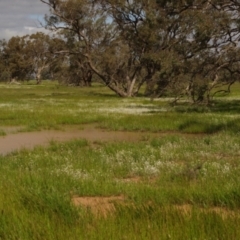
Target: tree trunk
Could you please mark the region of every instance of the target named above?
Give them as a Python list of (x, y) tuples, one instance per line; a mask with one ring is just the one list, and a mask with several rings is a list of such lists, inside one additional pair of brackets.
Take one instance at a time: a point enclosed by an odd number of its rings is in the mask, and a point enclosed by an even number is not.
[(41, 71), (39, 68), (36, 75), (36, 79), (38, 85), (39, 84), (41, 83)]

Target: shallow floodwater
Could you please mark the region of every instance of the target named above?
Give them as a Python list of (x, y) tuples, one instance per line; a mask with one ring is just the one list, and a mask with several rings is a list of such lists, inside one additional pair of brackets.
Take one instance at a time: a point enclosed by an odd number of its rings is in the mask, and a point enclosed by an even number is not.
[(141, 132), (119, 131), (114, 131), (102, 129), (98, 128), (93, 125), (83, 125), (81, 126), (68, 126), (61, 130), (47, 130), (32, 132), (19, 132), (24, 128), (20, 127), (0, 127), (8, 135), (4, 136), (0, 136), (0, 155), (5, 155), (9, 153), (23, 149), (32, 149), (37, 146), (47, 146), (51, 141), (55, 141), (62, 142), (77, 139), (84, 139), (92, 143), (97, 142), (106, 141), (110, 142), (119, 141), (131, 142), (144, 141), (150, 140), (154, 138), (161, 137), (168, 135), (179, 135), (189, 137), (198, 137), (205, 136), (205, 134), (189, 134), (177, 132), (160, 132), (156, 133), (150, 132)]
[[(75, 127), (67, 127), (63, 130), (46, 130), (35, 132), (17, 132), (13, 133), (11, 132), (5, 136), (0, 136), (0, 154), (5, 155), (14, 151), (17, 151), (21, 149), (32, 149), (36, 146), (47, 146), (50, 141), (57, 141), (61, 142), (76, 139), (85, 139), (90, 142), (101, 141), (138, 141), (149, 135), (148, 133), (138, 132), (123, 132), (109, 131), (101, 129), (96, 128), (93, 126), (86, 126), (82, 129)], [(1, 129), (5, 130), (4, 128)]]

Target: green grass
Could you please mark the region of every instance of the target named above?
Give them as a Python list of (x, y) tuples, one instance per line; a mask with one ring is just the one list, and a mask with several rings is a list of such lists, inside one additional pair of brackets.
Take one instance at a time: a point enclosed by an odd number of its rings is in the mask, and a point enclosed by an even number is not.
[(35, 85), (27, 84), (15, 87), (7, 85), (1, 85), (0, 110), (0, 126), (24, 126), (26, 130), (30, 131), (44, 129), (51, 129), (59, 128), (59, 125), (77, 125), (87, 123), (96, 123), (99, 127), (117, 130), (128, 130), (133, 131), (137, 130), (144, 131), (178, 131), (188, 133), (213, 133), (222, 131), (239, 132), (240, 128), (239, 123), (240, 117), (238, 113), (240, 110), (240, 101), (235, 99), (231, 101), (218, 100), (212, 107), (204, 107), (188, 106), (181, 104), (175, 107), (170, 107), (169, 101), (165, 100), (152, 102), (148, 99), (144, 98), (122, 99), (117, 97), (113, 94), (102, 87), (97, 85), (89, 90), (82, 88), (75, 88), (55, 85), (54, 83), (43, 83), (46, 85)]
[[(221, 135), (192, 140), (185, 137), (166, 137), (159, 139), (155, 139), (148, 143), (144, 141), (136, 144), (122, 143), (108, 143), (102, 144), (98, 147), (93, 147), (84, 140), (74, 141), (62, 144), (53, 142), (48, 148), (37, 148), (32, 151), (24, 151), (10, 155), (1, 159), (1, 190), (0, 221), (4, 222), (0, 235), (4, 239), (12, 239), (17, 236), (26, 239), (63, 239), (67, 237), (71, 239), (107, 239), (121, 239), (125, 236), (134, 239), (155, 239), (162, 238), (167, 240), (169, 235), (174, 239), (190, 238), (205, 239), (216, 239), (223, 235), (225, 240), (235, 236), (237, 240), (240, 235), (238, 228), (240, 222), (239, 201), (240, 194), (239, 181), (239, 172), (240, 168), (239, 157), (239, 138), (235, 136)], [(117, 205), (117, 211), (108, 217), (97, 218), (88, 211), (74, 208), (71, 204), (71, 196), (117, 196), (121, 194), (126, 197), (126, 205)], [(179, 210), (173, 206), (183, 206), (187, 204), (193, 206), (192, 212), (186, 214), (183, 210)], [(198, 163), (203, 163), (202, 168), (191, 176), (191, 171)], [(223, 215), (210, 210), (215, 207), (223, 209)], [(139, 183), (130, 180), (134, 177), (140, 177)], [(214, 231), (209, 225), (214, 225)]]
[[(79, 125), (92, 122), (99, 127), (115, 130), (146, 131), (146, 138), (134, 143), (127, 142), (88, 142), (82, 139), (61, 143), (53, 142), (47, 147), (37, 147), (32, 150), (25, 149), (0, 157), (0, 240), (22, 239), (26, 240), (39, 239), (53, 240), (78, 239), (203, 239), (240, 239), (240, 173), (239, 149), (240, 141), (239, 134), (240, 128), (238, 111), (240, 107), (236, 91), (232, 102), (227, 98), (216, 99), (212, 107), (199, 107), (180, 104), (172, 108), (166, 99), (152, 102), (145, 98), (120, 99), (104, 88), (97, 85), (90, 89), (64, 87), (52, 82), (45, 82), (39, 86), (30, 83), (19, 86), (1, 85), (0, 110), (0, 135), (8, 135), (3, 126), (22, 126), (23, 131), (34, 131), (43, 129), (60, 128), (65, 125)], [(114, 202), (115, 210), (107, 214), (94, 214), (90, 208), (75, 206), (72, 201), (74, 196), (83, 197), (99, 197), (124, 196), (124, 200)], [(148, 132), (166, 132), (158, 137), (148, 138)]]
[(6, 134), (6, 132), (4, 130), (0, 129), (0, 136), (5, 136)]

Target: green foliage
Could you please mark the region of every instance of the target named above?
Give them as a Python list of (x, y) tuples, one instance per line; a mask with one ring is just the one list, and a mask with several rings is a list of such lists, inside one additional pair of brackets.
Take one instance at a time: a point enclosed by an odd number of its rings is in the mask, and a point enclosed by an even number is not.
[(146, 0), (126, 1), (105, 0), (101, 1), (58, 1), (48, 2), (41, 0), (50, 7), (50, 14), (46, 18), (46, 26), (52, 30), (64, 29), (61, 33), (68, 41), (66, 53), (77, 63), (79, 70), (73, 72), (84, 76), (86, 71), (96, 75), (100, 81), (121, 97), (137, 96), (141, 87), (145, 84), (146, 88), (145, 94), (154, 97), (170, 94), (178, 99), (187, 94), (194, 103), (204, 102), (209, 103), (217, 88), (224, 86), (230, 87), (239, 77), (239, 48), (238, 44), (239, 20), (239, 4), (235, 1), (231, 1), (227, 4), (204, 1), (150, 1)]
[[(229, 93), (231, 85), (239, 80), (239, 46), (238, 42), (240, 13), (238, 1), (230, 1), (226, 4), (215, 1), (201, 1), (197, 0), (183, 1), (166, 0), (162, 1), (137, 0), (133, 1), (99, 0), (92, 1), (86, 0), (49, 1), (39, 0), (50, 7), (49, 14), (45, 15), (46, 27), (58, 35), (50, 36), (40, 32), (22, 37), (14, 36), (8, 41), (0, 40), (0, 80), (14, 83), (18, 80), (28, 80), (35, 77), (38, 85), (44, 79), (57, 79), (60, 83), (77, 86), (91, 86), (92, 82), (99, 82), (106, 86), (117, 95), (123, 97), (138, 97), (140, 92), (152, 98), (167, 96), (174, 97), (176, 102), (186, 96), (193, 103), (209, 105), (217, 94)], [(144, 85), (145, 91), (141, 90)]]
[(39, 85), (44, 74), (45, 73), (52, 74), (56, 72), (57, 66), (61, 60), (63, 59), (54, 53), (54, 52), (59, 50), (63, 48), (63, 42), (61, 39), (54, 37), (50, 37), (50, 36), (40, 32), (22, 37), (15, 36), (11, 38), (7, 41), (1, 41), (0, 46), (1, 50), (0, 55), (0, 68), (1, 72), (0, 76), (0, 80), (7, 81), (15, 83), (16, 80), (28, 80), (33, 77), (35, 77)]

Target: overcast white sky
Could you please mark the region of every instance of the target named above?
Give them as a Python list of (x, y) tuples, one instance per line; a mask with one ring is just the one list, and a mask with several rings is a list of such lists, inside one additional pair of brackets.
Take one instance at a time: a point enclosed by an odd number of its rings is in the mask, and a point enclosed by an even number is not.
[(41, 28), (41, 24), (38, 22), (43, 20), (44, 14), (48, 13), (48, 8), (46, 4), (44, 4), (39, 0), (0, 0), (0, 39), (8, 39), (15, 35), (21, 36), (26, 34), (30, 34), (37, 31), (43, 31), (46, 29)]

